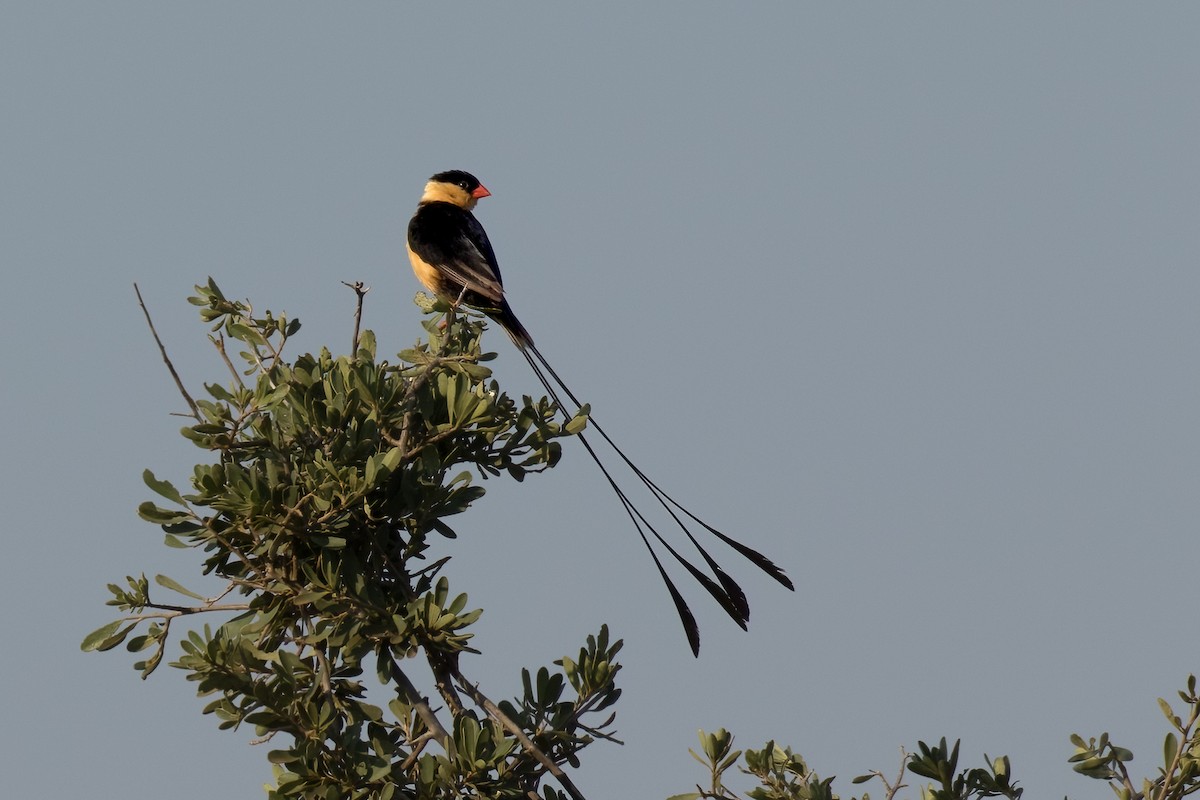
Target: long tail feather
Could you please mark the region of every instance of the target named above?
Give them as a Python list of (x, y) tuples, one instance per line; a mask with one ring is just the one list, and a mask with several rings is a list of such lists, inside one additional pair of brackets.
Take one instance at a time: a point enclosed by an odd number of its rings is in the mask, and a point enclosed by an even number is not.
[[(618, 455), (665, 507), (669, 504), (717, 537), (787, 588), (794, 591), (794, 585), (784, 571), (759, 552), (723, 533), (702, 520), (662, 489), (635, 464), (613, 440), (594, 418), (590, 418), (589, 422)], [(528, 348), (563, 391), (578, 407), (581, 403), (533, 343), (529, 342), (521, 346), (523, 351)], [(668, 507), (668, 512), (710, 564), (715, 567), (715, 563), (695, 540), (682, 522)], [(545, 386), (545, 379), (539, 376)]]
[[(694, 656), (698, 656), (700, 643), (698, 625), (688, 605), (666, 571), (643, 529), (642, 525), (682, 564), (708, 588), (721, 601), (720, 590), (704, 575), (679, 555), (644, 517), (616, 482), (585, 437), (578, 435), (579, 439), (620, 501), (652, 559), (673, 601)], [(545, 389), (563, 414), (567, 414), (553, 387), (545, 378), (523, 346), (521, 351)]]
[[(728, 613), (744, 628), (745, 622), (725, 592), (673, 548), (632, 502), (616, 482), (585, 436), (579, 435), (579, 439), (591, 458), (601, 471), (611, 488), (621, 501), (653, 559), (674, 601), (694, 652), (698, 654), (699, 641), (698, 627), (690, 610), (663, 567), (643, 529), (643, 525), (658, 542), (707, 589)], [(554, 385), (547, 379), (526, 348), (522, 346), (521, 351), (545, 390), (565, 417), (570, 419), (570, 413), (560, 399)]]
[(700, 643), (698, 625), (688, 605), (666, 571), (643, 529), (643, 524), (658, 541), (664, 545), (672, 555), (702, 580), (708, 580), (706, 576), (700, 573), (673, 550), (633, 504), (615, 481), (584, 437), (578, 437), (600, 470), (619, 499), (653, 561), (673, 601), (694, 656), (698, 656)]
[[(642, 472), (594, 419), (589, 419), (589, 423), (643, 483), (693, 545), (717, 580), (713, 579), (677, 551), (646, 518), (622, 490), (585, 437), (578, 437), (620, 501), (652, 558), (673, 600), (694, 654), (699, 652), (698, 626), (687, 604), (664, 568), (647, 535), (646, 530), (705, 589), (740, 627), (747, 629), (750, 610), (744, 591), (720, 566), (695, 537), (676, 510), (703, 527), (789, 589), (794, 588), (784, 572), (761, 554), (710, 526), (669, 495)], [(559, 389), (579, 408), (583, 405), (533, 343), (532, 338), (508, 308), (497, 319), (510, 335), (547, 393), (567, 420), (573, 415), (558, 395)]]

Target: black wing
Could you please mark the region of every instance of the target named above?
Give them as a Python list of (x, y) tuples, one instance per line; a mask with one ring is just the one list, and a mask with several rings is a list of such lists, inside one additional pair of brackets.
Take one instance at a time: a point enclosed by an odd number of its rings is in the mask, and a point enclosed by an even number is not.
[(484, 228), (471, 213), (450, 203), (434, 202), (421, 206), (410, 222), (408, 233), (409, 245), (417, 256), (440, 272), (460, 290), (464, 288), (487, 302), (481, 303), (474, 298), (467, 298), (470, 305), (502, 307), (504, 292), (497, 260)]

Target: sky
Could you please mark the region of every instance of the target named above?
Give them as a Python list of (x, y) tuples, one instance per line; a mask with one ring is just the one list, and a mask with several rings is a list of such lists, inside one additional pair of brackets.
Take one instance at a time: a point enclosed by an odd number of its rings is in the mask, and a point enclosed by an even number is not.
[[(136, 518), (144, 468), (181, 483), (204, 455), (178, 436), (182, 402), (145, 327), (132, 290), (137, 281), (177, 367), (192, 388), (226, 377), (186, 296), (210, 274), (228, 294), (303, 320), (294, 352), (347, 349), (354, 299), (342, 280), (370, 285), (363, 322), (393, 354), (423, 336), (403, 234), (425, 179), (441, 169), (469, 169), (494, 193), (476, 209), (498, 253), (511, 303), (557, 369), (646, 472), (705, 519), (771, 556), (797, 581), (792, 595), (727, 554), (754, 610), (747, 634), (688, 586), (704, 642), (693, 660), (667, 597), (621, 509), (579, 447), (568, 444), (560, 467), (520, 484), (495, 479), (444, 546), (452, 582), (485, 611), (466, 671), (496, 698), (519, 692), (519, 669), (571, 654), (604, 622), (625, 641), (617, 728), (626, 745), (594, 744), (574, 780), (589, 797), (667, 798), (706, 778), (689, 754), (698, 729), (730, 728), (741, 747), (787, 742), (849, 797), (849, 778), (875, 768), (891, 775), (918, 740), (961, 739), (964, 767), (1004, 753), (1031, 797), (1109, 797), (1107, 788), (1070, 772), (1068, 735), (1108, 732), (1136, 753), (1135, 774), (1153, 775), (1166, 726), (1157, 706), (1197, 670), (1195, 527), (1199, 512), (1200, 103), (1200, 8), (1188, 3), (823, 4), (609, 3), (586, 5), (50, 2), (0, 5), (0, 256), (5, 278), (2, 486), (7, 555), (0, 563), (0, 600), (8, 610), (0, 695), (7, 720), (0, 762), (11, 797), (259, 797), (271, 773), (252, 731), (220, 732), (182, 673), (165, 667), (143, 683), (128, 653), (81, 654), (81, 637), (111, 618), (105, 585), (145, 571), (201, 588), (196, 554), (163, 548), (161, 530)], [(503, 334), (491, 332), (495, 375), (511, 394), (534, 393), (535, 380)]]

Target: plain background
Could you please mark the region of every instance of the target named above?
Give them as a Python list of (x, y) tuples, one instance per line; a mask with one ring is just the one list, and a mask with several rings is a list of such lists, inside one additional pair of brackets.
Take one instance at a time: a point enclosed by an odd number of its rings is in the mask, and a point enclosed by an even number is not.
[[(589, 797), (663, 798), (705, 779), (688, 754), (698, 728), (729, 727), (744, 747), (775, 738), (796, 748), (846, 796), (850, 777), (875, 768), (894, 775), (901, 745), (962, 736), (965, 766), (1006, 752), (1032, 797), (1109, 796), (1106, 787), (1070, 773), (1068, 734), (1108, 731), (1137, 753), (1137, 775), (1153, 775), (1166, 725), (1155, 705), (1196, 669), (1197, 370), (1200, 179), (1200, 12), (1194, 4), (550, 4), (47, 3), (0, 6), (0, 258), (4, 272), (3, 608), (4, 794), (9, 797), (258, 798), (271, 773), (251, 731), (221, 734), (179, 672), (165, 667), (143, 684), (126, 653), (81, 654), (78, 641), (110, 618), (105, 583), (160, 571), (201, 589), (194, 554), (162, 548), (160, 530), (136, 519), (143, 467), (182, 483), (202, 454), (177, 435), (181, 403), (141, 319), (130, 284), (138, 281), (176, 363), (193, 389), (226, 376), (185, 296), (210, 274), (229, 293), (304, 321), (294, 352), (348, 345), (354, 299), (341, 280), (370, 284), (365, 322), (391, 354), (422, 336), (402, 237), (425, 178), (444, 168), (470, 169), (495, 193), (478, 210), (499, 254), (512, 304), (561, 373), (648, 472), (713, 523), (773, 556), (798, 582), (794, 596), (727, 557), (749, 591), (754, 617), (746, 635), (694, 591), (704, 651), (692, 660), (667, 598), (618, 505), (577, 446), (552, 473), (518, 484), (495, 479), (445, 547), (454, 584), (486, 611), (468, 670), (497, 698), (518, 692), (518, 670), (571, 653), (604, 621), (626, 642), (618, 727), (627, 747), (595, 744), (576, 780)], [(505, 337), (492, 333), (496, 375), (511, 393), (534, 393), (536, 383)]]

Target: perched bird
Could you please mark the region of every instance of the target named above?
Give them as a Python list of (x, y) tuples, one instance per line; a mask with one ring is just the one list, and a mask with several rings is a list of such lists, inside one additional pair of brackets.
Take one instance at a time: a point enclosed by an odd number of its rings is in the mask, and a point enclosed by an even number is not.
[[(426, 184), (416, 212), (408, 225), (407, 251), (416, 276), (431, 292), (455, 305), (461, 303), (479, 310), (498, 323), (510, 336), (551, 398), (568, 419), (571, 413), (559, 397), (560, 391), (578, 407), (582, 404), (534, 345), (533, 339), (515, 315), (505, 297), (499, 266), (486, 232), (471, 212), (479, 200), (492, 194), (472, 175), (459, 169), (434, 174)], [(677, 551), (633, 503), (582, 433), (578, 437), (620, 500), (652, 558), (674, 602), (693, 653), (699, 654), (699, 632), (694, 616), (665, 569), (647, 532), (715, 598), (728, 615), (745, 630), (749, 619), (749, 607), (744, 592), (699, 543), (688, 526), (691, 522), (708, 531), (790, 590), (795, 590), (791, 578), (765, 556), (708, 525), (662, 490), (631, 461), (592, 416), (589, 423), (648, 490), (693, 545), (711, 573), (711, 577)]]

